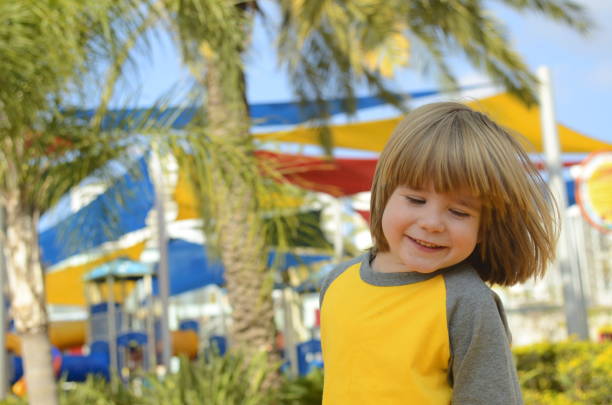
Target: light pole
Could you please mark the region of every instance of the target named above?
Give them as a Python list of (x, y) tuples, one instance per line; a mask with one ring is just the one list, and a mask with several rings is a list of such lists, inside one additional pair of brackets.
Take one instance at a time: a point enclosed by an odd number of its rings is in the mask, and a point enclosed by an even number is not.
[(560, 211), (560, 225), (561, 231), (557, 251), (557, 258), (555, 264), (560, 271), (562, 283), (564, 307), (567, 325), (568, 335), (573, 335), (582, 340), (589, 340), (588, 323), (586, 305), (580, 272), (576, 266), (571, 266), (569, 258), (570, 248), (566, 214), (568, 204), (564, 180), (562, 171), (561, 152), (557, 130), (550, 70), (545, 66), (538, 68), (539, 90), (539, 96), (541, 112), (541, 121), (545, 156), (547, 165), (549, 186), (554, 196)]
[(156, 140), (154, 141), (152, 150), (151, 162), (150, 166), (152, 170), (153, 180), (155, 187), (155, 206), (157, 218), (157, 234), (159, 253), (159, 263), (157, 272), (161, 310), (160, 321), (162, 352), (162, 364), (164, 367), (164, 372), (168, 372), (170, 368), (171, 348), (168, 311), (169, 305), (169, 280), (168, 257), (168, 240), (166, 228), (164, 202), (165, 192), (163, 171), (161, 158)]

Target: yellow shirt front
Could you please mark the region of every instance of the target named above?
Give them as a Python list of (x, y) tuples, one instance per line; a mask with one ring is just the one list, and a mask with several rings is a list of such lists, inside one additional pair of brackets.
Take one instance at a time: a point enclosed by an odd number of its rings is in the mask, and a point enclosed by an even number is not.
[(356, 263), (344, 271), (327, 287), (321, 309), (321, 337), (325, 372), (323, 405), (393, 405), (398, 404), (447, 405), (451, 402), (452, 391), (448, 379), (450, 352), (446, 313), (446, 293), (444, 279), (441, 274), (419, 282), (403, 285), (377, 286), (363, 281), (360, 275), (360, 263)]

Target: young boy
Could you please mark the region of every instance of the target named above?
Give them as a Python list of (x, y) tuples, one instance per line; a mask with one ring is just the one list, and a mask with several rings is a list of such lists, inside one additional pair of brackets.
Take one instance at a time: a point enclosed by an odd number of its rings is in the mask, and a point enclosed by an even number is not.
[(485, 282), (510, 285), (544, 273), (547, 263), (553, 256), (556, 234), (545, 185), (520, 145), (505, 131), (484, 115), (458, 103), (436, 103), (413, 110), (399, 125), (380, 156), (372, 188), (370, 227), (375, 245), (369, 252), (336, 268), (325, 280), (321, 293), (321, 332), (325, 376), (323, 405), (361, 404), (470, 405), (522, 404), (522, 400), (510, 347), (510, 335), (501, 301)]

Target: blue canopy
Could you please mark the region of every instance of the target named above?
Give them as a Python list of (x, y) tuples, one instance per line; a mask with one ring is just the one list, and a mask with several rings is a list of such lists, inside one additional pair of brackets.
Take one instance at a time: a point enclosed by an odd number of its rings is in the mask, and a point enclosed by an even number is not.
[(39, 234), (39, 243), (41, 248), (42, 262), (45, 266), (51, 266), (73, 255), (85, 252), (106, 242), (115, 240), (122, 235), (146, 227), (145, 219), (148, 213), (153, 207), (155, 197), (153, 185), (146, 166), (146, 160), (144, 156), (136, 162), (136, 169), (120, 177), (115, 184), (80, 210)]
[[(168, 251), (169, 273), (169, 291), (171, 296), (209, 285), (223, 286), (225, 282), (223, 274), (224, 270), (220, 261), (210, 258), (207, 247), (180, 239), (173, 239), (169, 241)], [(331, 259), (331, 255), (319, 254), (298, 254), (286, 252), (277, 257), (277, 252), (273, 251), (268, 254), (268, 267), (273, 265), (281, 270), (285, 270), (291, 267), (302, 264), (307, 265)], [(154, 294), (158, 294), (158, 281), (154, 279), (153, 286)]]
[[(201, 106), (189, 106), (180, 108), (176, 107), (162, 108), (141, 108), (114, 110), (109, 110), (102, 121), (102, 127), (109, 128), (120, 126), (136, 128), (143, 120), (152, 120), (159, 125), (166, 125), (178, 130), (187, 126), (200, 110)], [(301, 103), (297, 102), (278, 102), (274, 103), (249, 103), (249, 112), (253, 126), (294, 125), (322, 116), (322, 112), (316, 102)], [(387, 100), (374, 96), (356, 97), (353, 108), (357, 110), (390, 104)], [(347, 99), (335, 98), (337, 99), (327, 99), (327, 113), (331, 115), (345, 113), (349, 110), (349, 104)], [(411, 99), (441, 94), (440, 90), (425, 90), (395, 95), (399, 102), (402, 98)], [(77, 118), (87, 121), (91, 119), (95, 113), (95, 109), (79, 109), (71, 111)], [(463, 86), (460, 90), (466, 90), (489, 85)]]

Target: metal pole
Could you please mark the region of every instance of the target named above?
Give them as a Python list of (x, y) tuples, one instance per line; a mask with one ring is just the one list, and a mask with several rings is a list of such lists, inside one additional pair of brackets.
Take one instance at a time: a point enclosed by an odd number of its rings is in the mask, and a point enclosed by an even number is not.
[(163, 173), (161, 165), (161, 161), (156, 143), (154, 141), (151, 163), (155, 188), (155, 206), (157, 217), (157, 230), (159, 254), (158, 277), (159, 293), (161, 308), (160, 322), (162, 351), (162, 364), (165, 372), (169, 372), (171, 353), (171, 348), (168, 311), (169, 305), (169, 286), (168, 263), (168, 241), (166, 227), (164, 205), (164, 189)]
[(116, 313), (114, 291), (114, 279), (113, 275), (108, 275), (106, 280), (108, 289), (107, 304), (108, 327), (110, 370), (111, 380), (114, 381), (119, 376), (118, 369), (118, 360), (117, 337), (117, 332)]
[[(4, 257), (4, 247), (2, 243), (2, 238), (0, 238), (0, 399), (5, 399), (8, 389), (8, 359), (6, 347), (7, 314), (6, 312), (5, 291), (6, 280), (5, 273), (6, 269)], [(0, 232), (4, 233), (4, 211), (3, 207), (0, 207)]]
[(157, 364), (156, 350), (155, 347), (156, 342), (155, 337), (155, 316), (153, 295), (152, 286), (152, 275), (146, 275), (144, 279), (144, 286), (146, 303), (146, 320), (147, 343), (148, 371), (154, 371)]
[(294, 324), (291, 303), (290, 287), (284, 286), (281, 291), (284, 323), (284, 348), (286, 356), (290, 364), (290, 372), (293, 377), (298, 376), (298, 363), (296, 345), (296, 341), (294, 333)]
[(539, 93), (544, 149), (549, 178), (549, 186), (557, 202), (560, 211), (561, 231), (557, 252), (556, 266), (560, 271), (562, 281), (564, 304), (568, 335), (573, 335), (582, 340), (589, 340), (587, 313), (580, 272), (570, 266), (569, 253), (571, 248), (568, 236), (566, 210), (568, 205), (565, 185), (562, 172), (561, 151), (557, 131), (550, 71), (546, 66), (538, 67)]

